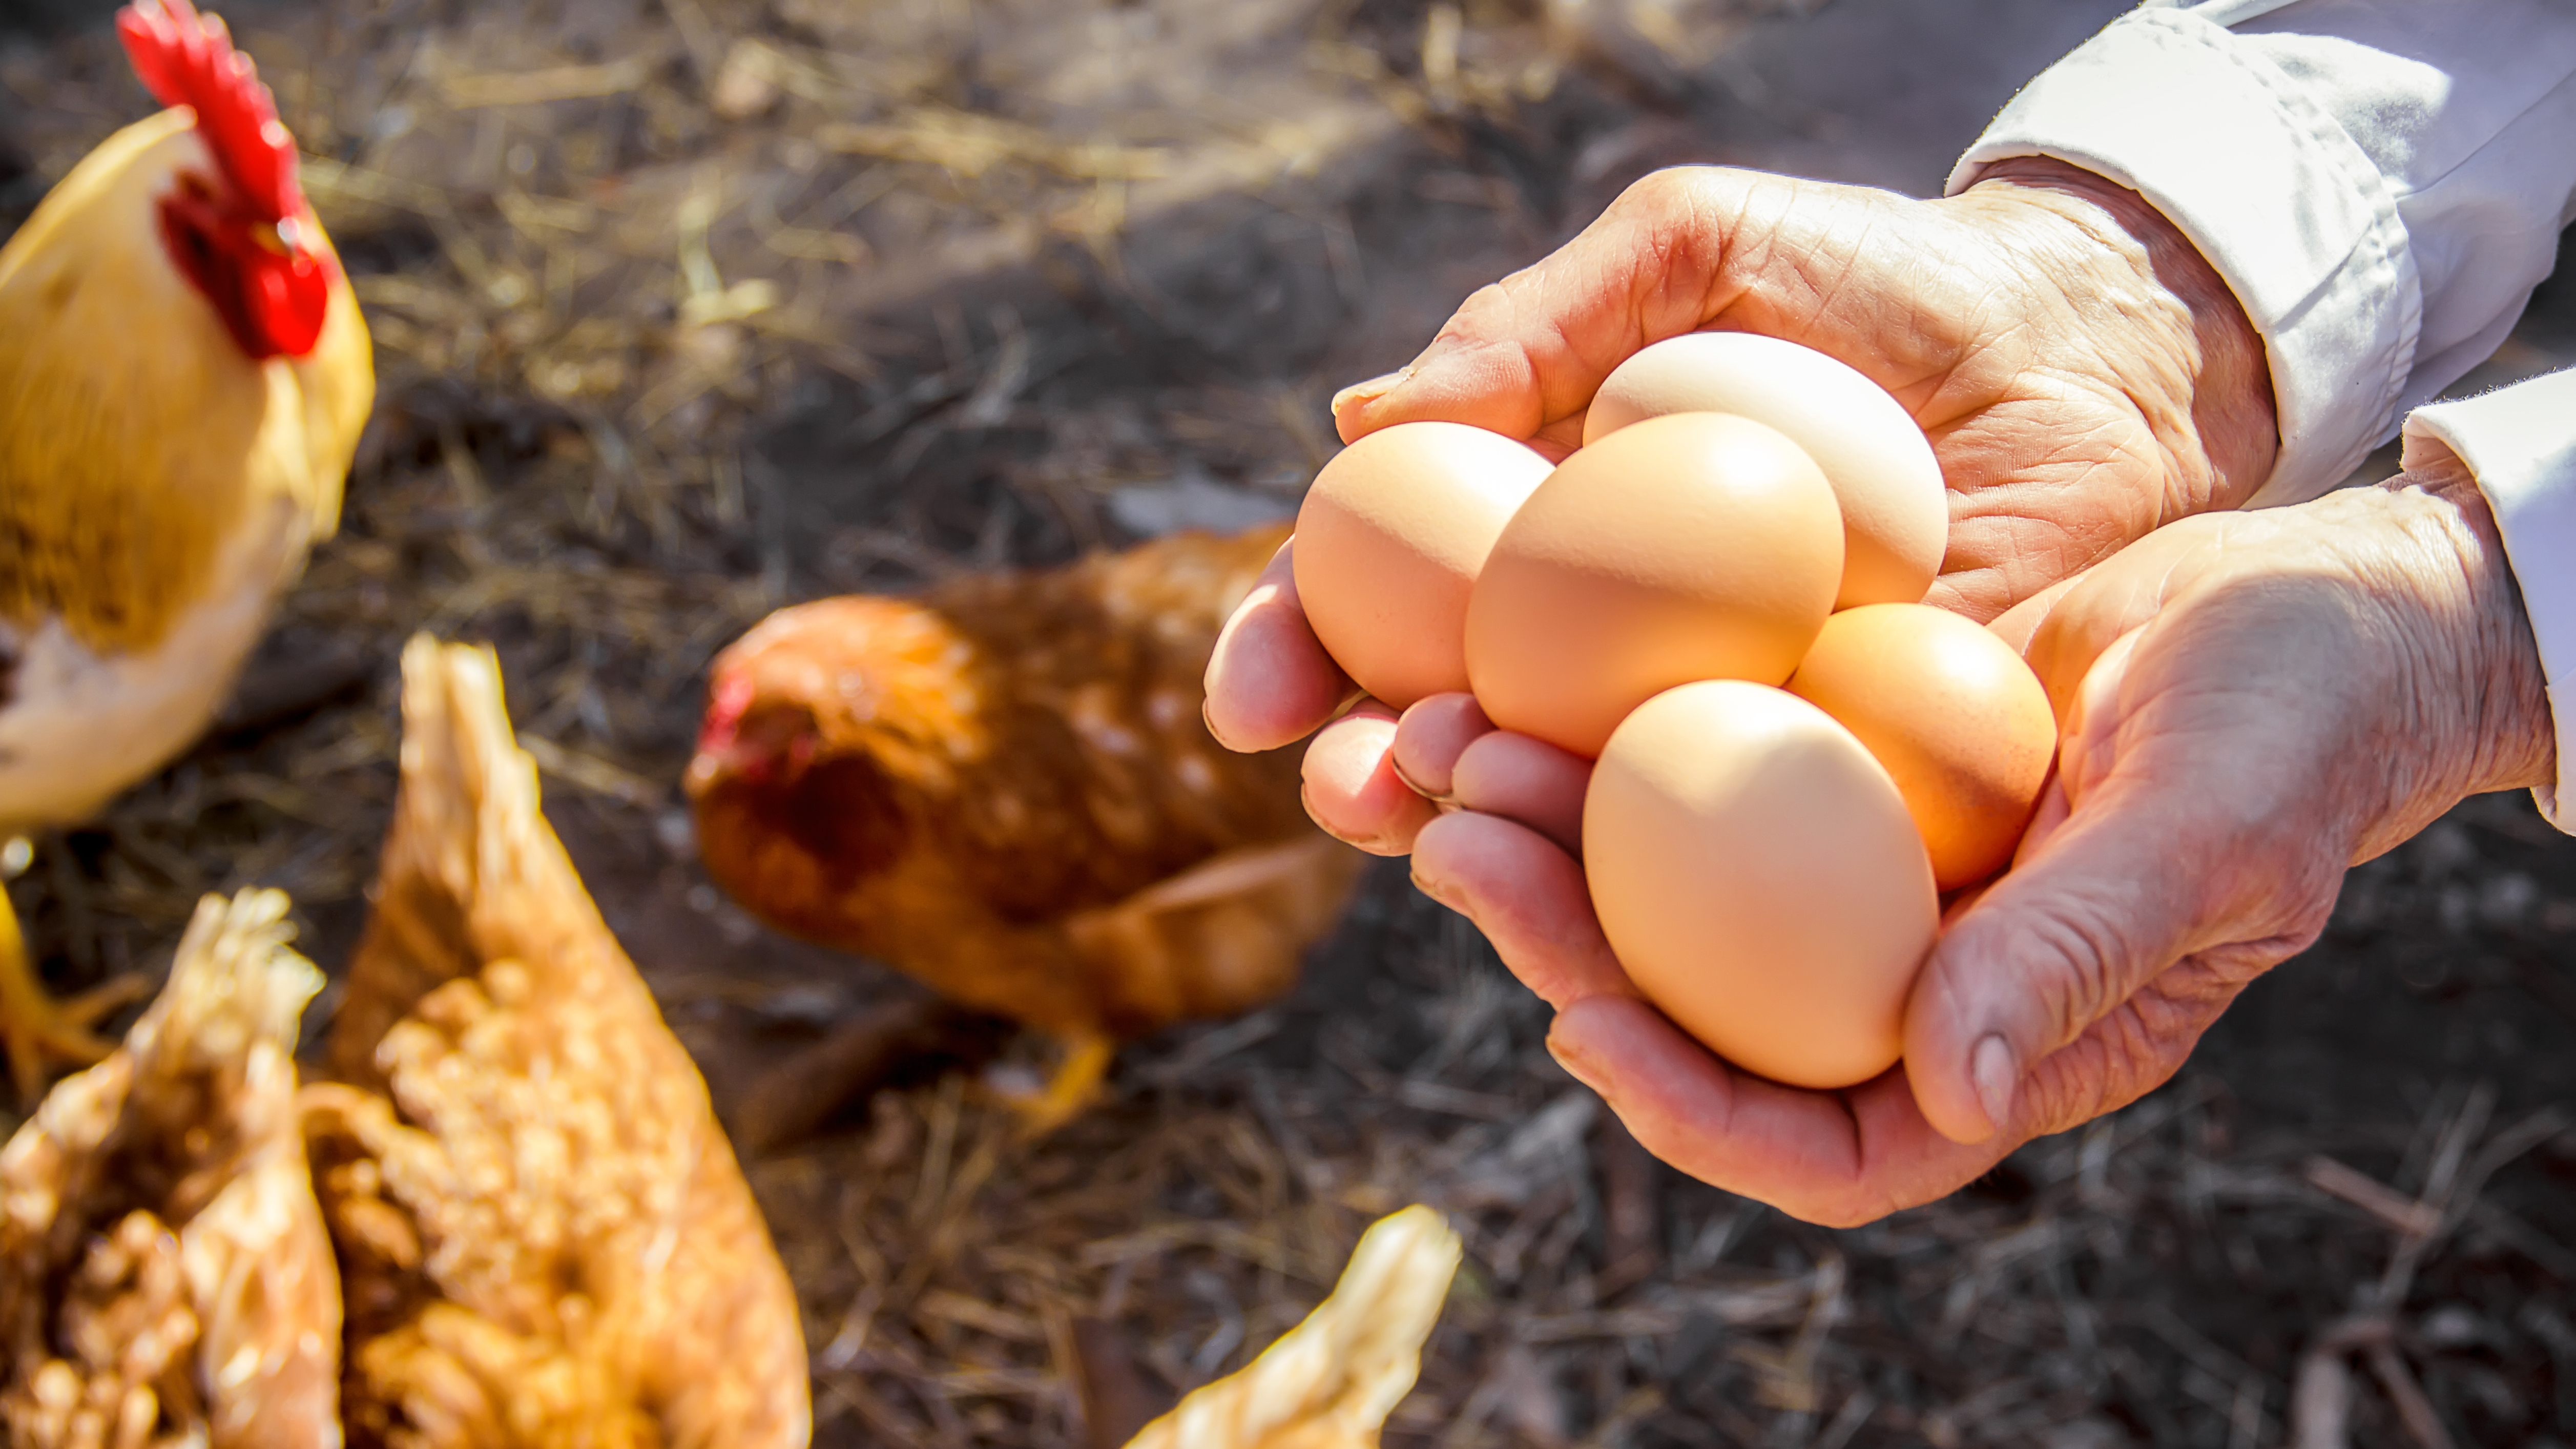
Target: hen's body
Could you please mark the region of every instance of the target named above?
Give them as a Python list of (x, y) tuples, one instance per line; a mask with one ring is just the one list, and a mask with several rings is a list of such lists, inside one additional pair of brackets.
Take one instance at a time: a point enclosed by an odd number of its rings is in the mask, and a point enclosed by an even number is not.
[(347, 1293), (346, 1419), (352, 1445), (429, 1449), (802, 1449), (811, 1430), (807, 1368), (794, 1293), (697, 1074), (540, 813), (534, 764), (514, 743), (491, 654), (422, 639), (405, 650), (402, 785), (369, 920), (329, 1042), (330, 1061), (347, 1082), (306, 1088), (306, 1130)]
[(1241, 757), (1218, 746), (1202, 721), (1203, 674), (1219, 628), (1285, 537), (1284, 526), (1227, 538), (1185, 534), (1057, 570), (957, 580), (915, 599), (840, 597), (781, 611), (718, 658), (707, 727), (689, 777), (701, 854), (712, 877), (755, 913), (796, 936), (882, 959), (952, 998), (1084, 1045), (1262, 1005), (1292, 985), (1301, 953), (1332, 923), (1361, 859), (1317, 833), (1302, 810), (1295, 751)]
[(105, 1063), (60, 1084), (0, 1156), (0, 1411), (9, 1443), (27, 1449), (72, 1449), (95, 1445), (210, 1445), (220, 1449), (338, 1449), (337, 1376), (341, 1321), (337, 1274), (312, 1189), (295, 1107), (293, 1052), (301, 1009), (323, 982), (319, 972), (287, 948), (286, 897), (271, 890), (201, 903), (162, 995)]

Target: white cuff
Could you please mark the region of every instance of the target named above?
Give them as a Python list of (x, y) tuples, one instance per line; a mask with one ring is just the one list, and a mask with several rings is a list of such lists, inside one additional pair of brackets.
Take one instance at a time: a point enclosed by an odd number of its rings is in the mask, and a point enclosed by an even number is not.
[(2576, 371), (2571, 369), (2466, 399), (2419, 408), (2404, 423), (2404, 465), (2412, 468), (2430, 448), (2446, 447), (2469, 467), (2491, 508), (2531, 625), (2547, 684), (2557, 746), (2558, 782), (2533, 792), (2542, 814), (2561, 830), (2576, 835), (2576, 797)]
[(2193, 242), (2234, 292), (2267, 346), (2282, 445), (2272, 475), (2252, 500), (2253, 507), (2302, 501), (2333, 488), (2391, 431), (2415, 355), (2421, 320), (2421, 286), (2395, 197), (2370, 158), (2291, 76), (2202, 13), (2147, 7), (2124, 16), (2028, 84), (1962, 158), (1947, 184), (1952, 195), (1972, 183), (1983, 166), (2012, 156), (2043, 155), (2082, 167), (2139, 192)]

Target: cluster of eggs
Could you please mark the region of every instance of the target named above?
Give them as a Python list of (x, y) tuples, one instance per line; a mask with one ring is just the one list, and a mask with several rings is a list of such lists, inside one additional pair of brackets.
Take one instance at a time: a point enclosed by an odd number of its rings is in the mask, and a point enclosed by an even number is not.
[(1582, 447), (1555, 466), (1520, 442), (1464, 425), (1418, 421), (1369, 434), (1330, 461), (1315, 480), (1298, 518), (1294, 577), (1316, 636), (1363, 690), (1398, 710), (1432, 694), (1471, 691), (1493, 723), (1595, 761), (1581, 822), (1585, 877), (1606, 937), (1635, 984), (1671, 1019), (1736, 1065), (1790, 1085), (1833, 1089), (1873, 1078), (1896, 1062), (1906, 996), (1939, 927), (1940, 896), (2000, 871), (2030, 818), (2056, 745), (2047, 694), (2013, 649), (1974, 621), (1922, 603), (1947, 544), (1947, 495), (1928, 441), (1899, 402), (1855, 370), (1806, 347), (1746, 333), (1697, 333), (1645, 347), (1609, 376), (1587, 410)]

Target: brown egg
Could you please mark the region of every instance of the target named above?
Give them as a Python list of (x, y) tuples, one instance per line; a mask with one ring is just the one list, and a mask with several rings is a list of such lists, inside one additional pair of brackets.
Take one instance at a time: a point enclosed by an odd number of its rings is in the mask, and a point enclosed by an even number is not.
[(1297, 518), (1293, 557), (1295, 579), (1303, 611), (1323, 646), (1363, 690), (1399, 710), (1430, 694), (1468, 689), (1463, 640), (1469, 594), (1488, 553), (1514, 511), (1550, 473), (1548, 459), (1522, 443), (1473, 427), (1443, 421), (1394, 425), (1361, 438), (1326, 463), (1310, 487)]
[(1781, 433), (1741, 417), (1678, 413), (1638, 423), (1568, 457), (1515, 514), (1485, 562), (1467, 611), (1465, 651), (1474, 692), (1495, 724), (1594, 757), (1627, 712), (1665, 689), (1696, 680), (1735, 677), (1775, 685), (1786, 679), (1826, 619), (1842, 572), (1842, 529), (1830, 488), (1813, 462)]
[(1844, 611), (1829, 620), (1786, 687), (1835, 719), (1861, 741), (1893, 777), (1929, 851), (1939, 889), (1948, 891), (1983, 880), (2005, 867), (2032, 815), (2055, 751), (2057, 735), (2051, 704), (2042, 684), (2010, 646), (1986, 628), (1950, 611), (1919, 604), (1885, 604)]
[(1812, 705), (1774, 688), (1731, 680), (1686, 685), (1653, 698), (1622, 721), (1591, 775), (1583, 818), (1585, 870), (1593, 903), (1612, 950), (1644, 995), (1682, 1028), (1737, 1066), (1792, 1086), (1831, 1090), (1872, 1079), (1899, 1060), (1904, 1009), (1912, 981), (1938, 930), (1938, 905), (1930, 866), (1894, 782), (1853, 736)]
[(1846, 532), (1844, 572), (1835, 605), (1840, 610), (1870, 603), (1920, 601), (1934, 580), (1947, 544), (1948, 500), (1942, 475), (1925, 435), (1902, 404), (1860, 372), (1819, 351), (1779, 339), (1749, 333), (1707, 332), (1671, 338), (1640, 350), (1610, 374), (1591, 403), (1585, 419), (1585, 446), (1641, 419), (1686, 411), (1729, 413), (1754, 418), (1782, 432), (1814, 458), (1838, 497)]

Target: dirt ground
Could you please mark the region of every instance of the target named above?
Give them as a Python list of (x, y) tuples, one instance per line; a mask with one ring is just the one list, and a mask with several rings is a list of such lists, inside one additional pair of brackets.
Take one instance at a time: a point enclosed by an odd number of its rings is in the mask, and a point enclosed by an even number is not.
[[(291, 890), (314, 958), (333, 968), (352, 944), (392, 789), (394, 654), (413, 629), (496, 641), (560, 830), (730, 1115), (823, 1115), (748, 1163), (807, 1307), (820, 1444), (1098, 1444), (1257, 1350), (1314, 1304), (1367, 1220), (1412, 1200), (1440, 1204), (1468, 1236), (1468, 1265), (1390, 1445), (1940, 1445), (2576, 1444), (2576, 854), (2518, 796), (2478, 799), (2349, 880), (2327, 939), (2247, 992), (2176, 1082), (2124, 1113), (2026, 1150), (1957, 1198), (1852, 1232), (1814, 1230), (1654, 1164), (1544, 1054), (1544, 1013), (1464, 927), (1382, 869), (1286, 1004), (1130, 1050), (1105, 1107), (1030, 1149), (964, 1091), (978, 1044), (911, 1062), (871, 1098), (822, 1114), (795, 1055), (907, 990), (881, 968), (775, 938), (717, 896), (693, 860), (678, 789), (711, 653), (776, 604), (1283, 514), (1328, 449), (1331, 388), (1403, 361), (1470, 289), (1546, 252), (1643, 170), (1680, 160), (1762, 165), (1926, 193), (2013, 85), (2120, 8), (2103, 0), (1042, 0), (261, 0), (227, 7), (278, 93), (379, 340), (382, 399), (338, 539), (321, 551), (218, 736), (89, 827), (47, 841), (12, 893), (58, 982), (160, 965), (198, 894), (256, 881)], [(90, 0), (0, 0), (0, 233), (87, 147), (144, 109)], [(2481, 383), (2576, 359), (2576, 286), (2551, 286)]]

